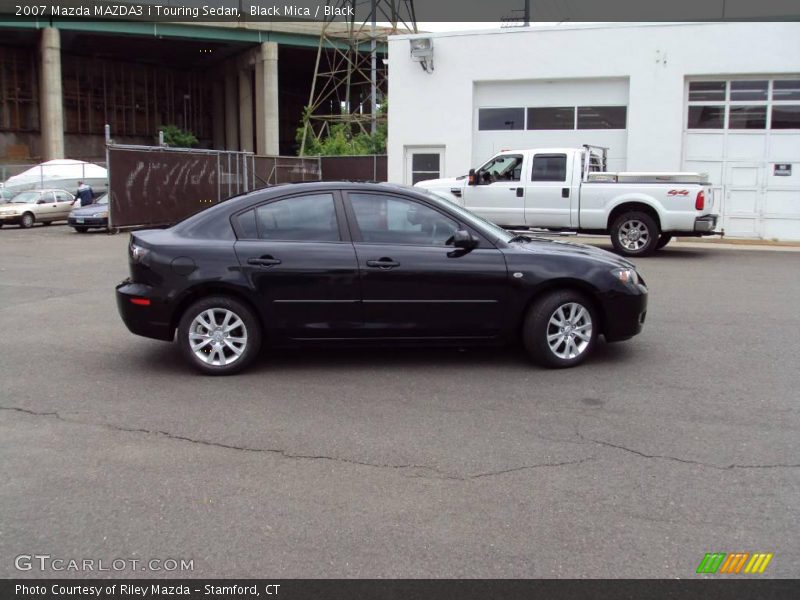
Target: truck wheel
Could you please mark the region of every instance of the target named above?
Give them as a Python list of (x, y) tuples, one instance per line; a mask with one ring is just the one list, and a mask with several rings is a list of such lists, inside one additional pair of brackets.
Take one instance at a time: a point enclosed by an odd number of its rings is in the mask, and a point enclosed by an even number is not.
[(666, 246), (670, 242), (672, 238), (672, 234), (661, 234), (656, 245), (656, 251)]
[(550, 293), (538, 299), (529, 309), (523, 325), (523, 338), (524, 344), (531, 358), (540, 365), (552, 368), (565, 368), (575, 366), (584, 361), (591, 352), (596, 341), (598, 333), (598, 322), (592, 304), (580, 293), (570, 290), (562, 290)]
[(611, 228), (611, 241), (616, 252), (624, 256), (640, 257), (650, 255), (656, 248), (660, 232), (654, 220), (646, 213), (638, 211), (622, 213), (614, 221)]

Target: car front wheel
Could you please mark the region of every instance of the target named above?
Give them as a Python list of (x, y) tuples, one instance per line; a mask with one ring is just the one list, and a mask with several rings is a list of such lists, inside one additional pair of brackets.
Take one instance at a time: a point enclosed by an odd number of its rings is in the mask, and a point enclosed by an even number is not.
[(25, 213), (22, 217), (19, 225), (23, 228), (31, 228), (34, 224), (35, 220), (34, 216), (30, 213)]
[(550, 293), (536, 301), (530, 308), (524, 322), (523, 339), (526, 348), (532, 359), (540, 365), (552, 368), (565, 368), (575, 366), (584, 361), (593, 349), (598, 333), (598, 323), (593, 306), (582, 294), (569, 290), (563, 290)]
[(260, 324), (250, 308), (237, 300), (223, 296), (212, 296), (200, 300), (191, 305), (183, 314), (178, 327), (178, 340), (182, 353), (193, 366), (205, 374), (214, 375), (227, 375), (242, 371), (257, 355), (261, 345), (261, 329)]

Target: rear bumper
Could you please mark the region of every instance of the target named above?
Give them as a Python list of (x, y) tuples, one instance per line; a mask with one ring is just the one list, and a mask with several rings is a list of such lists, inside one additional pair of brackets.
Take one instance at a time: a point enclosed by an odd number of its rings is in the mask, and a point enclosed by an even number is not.
[[(133, 333), (142, 336), (165, 341), (172, 341), (174, 337), (174, 329), (171, 323), (171, 314), (163, 300), (153, 294), (153, 288), (147, 285), (135, 283), (125, 280), (116, 287), (116, 299), (118, 311), (127, 328)], [(142, 301), (149, 301), (149, 304), (143, 304)], [(134, 303), (135, 299), (140, 303)]]
[(618, 294), (603, 299), (604, 321), (604, 327), (603, 331), (606, 341), (610, 342), (623, 341), (641, 333), (646, 318), (648, 299), (648, 292), (646, 287), (640, 284), (636, 286), (638, 293), (622, 295)]
[(694, 231), (700, 234), (704, 234), (708, 235), (713, 233), (716, 228), (718, 219), (718, 215), (706, 215), (695, 218)]

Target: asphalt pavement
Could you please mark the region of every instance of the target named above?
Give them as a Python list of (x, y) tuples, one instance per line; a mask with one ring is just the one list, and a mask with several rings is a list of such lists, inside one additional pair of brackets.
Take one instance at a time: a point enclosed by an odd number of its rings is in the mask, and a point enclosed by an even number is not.
[[(797, 253), (672, 245), (654, 257), (636, 261), (652, 292), (643, 334), (621, 344), (600, 344), (593, 358), (574, 370), (549, 371), (532, 365), (520, 349), (266, 352), (248, 372), (229, 378), (204, 378), (184, 364), (174, 345), (132, 336), (117, 316), (113, 289), (127, 275), (126, 234), (77, 234), (65, 226), (0, 229), (0, 577), (164, 576), (201, 577), (642, 577), (691, 578), (706, 552), (773, 552), (765, 577), (800, 576), (800, 412), (798, 405), (800, 382), (800, 263)], [(192, 560), (193, 571), (172, 573), (128, 569), (99, 573), (15, 568), (15, 557), (35, 554), (70, 560), (159, 559)]]

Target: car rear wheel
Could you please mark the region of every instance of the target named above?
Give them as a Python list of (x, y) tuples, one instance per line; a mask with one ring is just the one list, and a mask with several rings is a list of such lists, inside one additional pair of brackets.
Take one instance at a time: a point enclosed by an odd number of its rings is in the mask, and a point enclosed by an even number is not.
[(29, 213), (25, 213), (22, 217), (20, 223), (20, 228), (30, 228), (34, 225), (35, 221), (33, 214)]
[(592, 304), (580, 293), (570, 290), (563, 290), (549, 293), (536, 301), (530, 308), (526, 316), (523, 327), (523, 338), (524, 344), (531, 358), (540, 365), (552, 368), (564, 368), (576, 366), (585, 360), (594, 347), (598, 333), (598, 321)]
[(86, 227), (74, 227), (75, 231), (79, 233), (86, 233), (88, 230), (88, 228)]
[(637, 211), (631, 211), (619, 215), (614, 221), (611, 228), (611, 241), (616, 252), (622, 255), (635, 257), (640, 256), (646, 256), (652, 253), (656, 248), (660, 232), (655, 220), (645, 212)]
[(243, 370), (257, 355), (261, 345), (261, 327), (256, 317), (248, 307), (235, 299), (223, 296), (212, 296), (200, 300), (191, 305), (182, 315), (178, 329), (178, 340), (182, 353), (193, 366), (205, 374), (214, 375), (228, 375)]

